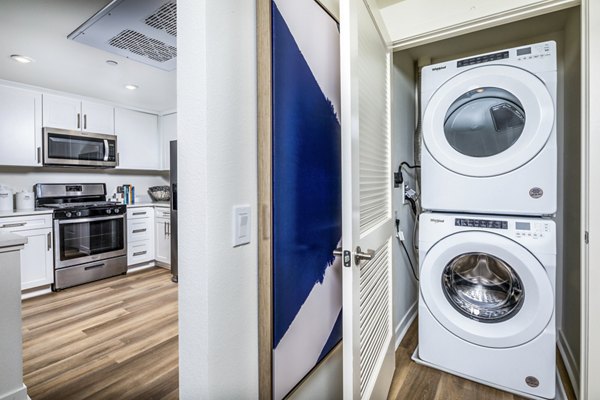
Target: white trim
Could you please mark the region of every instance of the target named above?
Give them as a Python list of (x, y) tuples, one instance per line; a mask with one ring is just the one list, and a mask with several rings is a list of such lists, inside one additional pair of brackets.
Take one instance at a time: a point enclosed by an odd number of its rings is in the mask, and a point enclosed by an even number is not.
[(155, 261), (151, 261), (146, 263), (137, 264), (133, 266), (128, 266), (127, 274), (134, 272), (136, 272), (152, 268), (157, 266)]
[(23, 384), (21, 387), (6, 393), (2, 394), (0, 394), (0, 400), (19, 400), (30, 399), (28, 395), (27, 394), (27, 387)]
[(575, 358), (573, 353), (561, 329), (557, 329), (557, 345), (559, 352), (564, 364), (567, 371), (568, 377), (575, 393), (576, 397), (579, 398), (579, 372)]
[(398, 324), (395, 329), (395, 349), (399, 349), (398, 348), (401, 342), (406, 334), (412, 323), (416, 318), (418, 313), (418, 301), (411, 304), (407, 311)]
[(23, 300), (35, 297), (41, 296), (47, 294), (52, 293), (51, 287), (49, 284), (48, 286), (38, 287), (40, 288), (28, 289), (22, 291), (21, 298)]
[(416, 35), (393, 41), (392, 46), (394, 51), (402, 50), (453, 37), (501, 25), (568, 8), (574, 7), (580, 4), (580, 0), (546, 0), (529, 5), (490, 15), (445, 28), (435, 30), (422, 34)]

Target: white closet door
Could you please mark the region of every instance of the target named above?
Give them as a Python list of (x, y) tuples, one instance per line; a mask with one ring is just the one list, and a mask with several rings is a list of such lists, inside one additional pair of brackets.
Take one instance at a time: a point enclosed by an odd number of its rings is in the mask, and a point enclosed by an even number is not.
[[(391, 201), (392, 181), (390, 123), (390, 54), (363, 0), (341, 1), (340, 15), (341, 19), (342, 141), (343, 179), (342, 205), (344, 265), (343, 272), (343, 332), (344, 338), (343, 357), (344, 399), (378, 399), (387, 397), (395, 366), (392, 321), (392, 265), (391, 242), (394, 228)], [(370, 255), (361, 260), (355, 258), (362, 253)]]

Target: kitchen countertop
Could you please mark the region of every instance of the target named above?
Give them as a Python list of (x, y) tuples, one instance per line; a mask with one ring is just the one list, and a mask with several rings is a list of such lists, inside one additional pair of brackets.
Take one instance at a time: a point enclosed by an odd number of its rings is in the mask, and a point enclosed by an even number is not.
[(28, 242), (28, 239), (22, 236), (16, 234), (10, 233), (0, 233), (0, 248), (3, 248), (17, 246), (25, 244)]
[(0, 211), (0, 218), (7, 217), (11, 217), (24, 216), (42, 214), (53, 214), (53, 209), (39, 208), (38, 209), (30, 210), (24, 210), (4, 211)]

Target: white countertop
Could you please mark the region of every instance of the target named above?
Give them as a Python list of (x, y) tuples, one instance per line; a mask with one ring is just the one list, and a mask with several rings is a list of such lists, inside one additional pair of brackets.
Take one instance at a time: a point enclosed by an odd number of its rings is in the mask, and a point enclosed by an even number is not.
[(127, 208), (151, 207), (164, 208), (170, 208), (170, 202), (166, 201), (167, 202), (156, 202), (144, 203), (144, 202), (131, 205), (127, 205)]
[(5, 217), (10, 217), (25, 216), (29, 215), (48, 214), (52, 214), (54, 210), (50, 209), (43, 209), (39, 208), (41, 209), (28, 210), (24, 210), (4, 211), (0, 211), (0, 218)]
[(16, 234), (10, 233), (0, 233), (0, 248), (3, 248), (17, 246), (22, 245), (28, 242), (27, 238)]

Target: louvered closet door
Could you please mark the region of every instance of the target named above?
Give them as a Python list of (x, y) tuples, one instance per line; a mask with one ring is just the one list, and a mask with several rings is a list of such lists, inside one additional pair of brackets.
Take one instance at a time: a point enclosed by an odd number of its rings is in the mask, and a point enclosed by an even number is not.
[[(394, 227), (392, 216), (391, 197), (392, 183), (390, 123), (390, 54), (373, 21), (366, 5), (362, 0), (341, 0), (341, 19), (342, 138), (343, 154), (343, 245), (345, 264), (343, 271), (344, 399), (386, 399), (394, 370), (394, 359), (392, 317), (391, 242)], [(361, 260), (355, 260), (359, 246), (365, 257)]]

